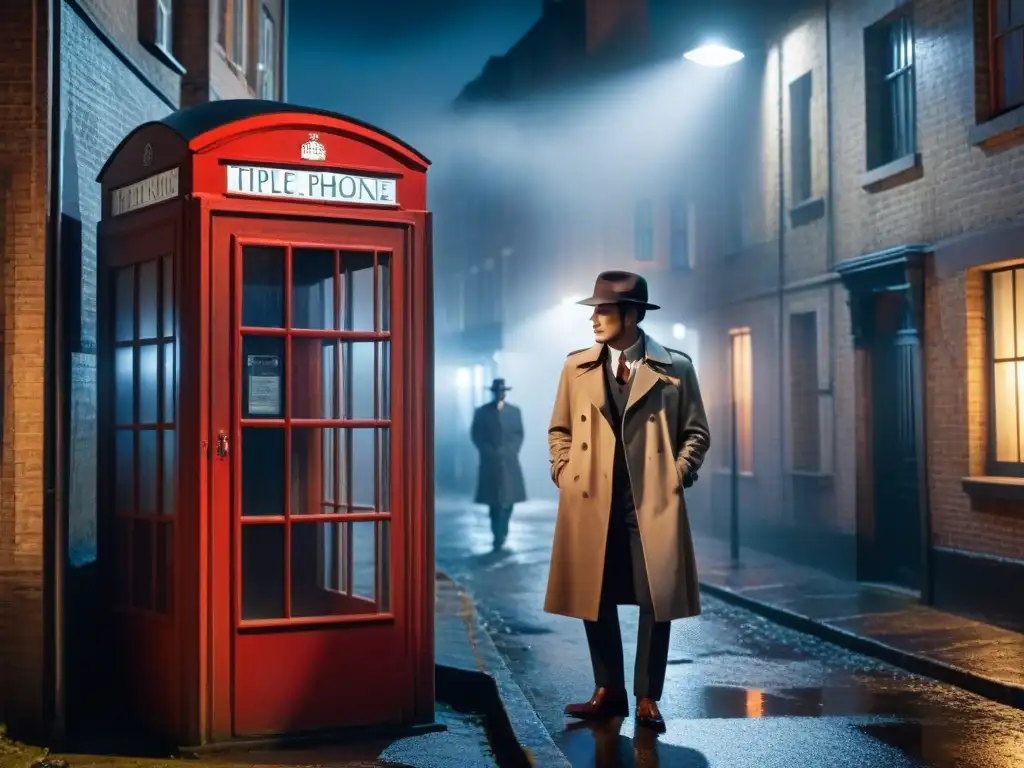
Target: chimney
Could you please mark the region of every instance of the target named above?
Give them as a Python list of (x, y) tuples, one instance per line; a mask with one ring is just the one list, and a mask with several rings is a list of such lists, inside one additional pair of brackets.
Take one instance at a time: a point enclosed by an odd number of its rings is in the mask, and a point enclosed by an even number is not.
[(612, 38), (639, 39), (646, 36), (648, 29), (647, 0), (586, 0), (586, 30), (587, 52), (590, 53), (599, 48)]

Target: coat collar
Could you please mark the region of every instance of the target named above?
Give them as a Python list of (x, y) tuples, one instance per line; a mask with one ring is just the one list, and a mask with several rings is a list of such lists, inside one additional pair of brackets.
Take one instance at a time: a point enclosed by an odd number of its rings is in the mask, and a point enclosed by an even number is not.
[[(644, 357), (637, 367), (626, 408), (626, 413), (648, 393), (659, 380), (672, 380), (666, 370), (672, 363), (670, 353), (649, 335), (644, 334)], [(577, 376), (583, 389), (609, 422), (611, 418), (607, 400), (603, 365), (610, 353), (607, 345), (599, 343), (577, 355)]]

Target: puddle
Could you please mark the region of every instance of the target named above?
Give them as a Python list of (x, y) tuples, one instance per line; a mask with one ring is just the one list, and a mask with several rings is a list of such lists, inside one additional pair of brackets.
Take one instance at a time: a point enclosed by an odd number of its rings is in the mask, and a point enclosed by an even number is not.
[(709, 686), (675, 692), (672, 697), (673, 710), (680, 717), (694, 719), (721, 719), (783, 717), (874, 716), (914, 719), (925, 716), (930, 710), (920, 702), (920, 697), (910, 692), (866, 691), (862, 688), (846, 687), (815, 687), (782, 689), (767, 691), (737, 687)]

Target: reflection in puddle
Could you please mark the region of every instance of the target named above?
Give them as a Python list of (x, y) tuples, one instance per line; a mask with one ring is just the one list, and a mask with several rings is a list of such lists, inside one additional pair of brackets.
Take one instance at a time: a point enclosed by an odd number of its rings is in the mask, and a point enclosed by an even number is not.
[(779, 689), (772, 692), (738, 687), (709, 686), (685, 690), (677, 690), (672, 697), (672, 709), (676, 716), (688, 719), (712, 718), (717, 719), (779, 717), (878, 716), (887, 716), (916, 719), (927, 714), (927, 708), (913, 693), (872, 691), (851, 687), (819, 687)]

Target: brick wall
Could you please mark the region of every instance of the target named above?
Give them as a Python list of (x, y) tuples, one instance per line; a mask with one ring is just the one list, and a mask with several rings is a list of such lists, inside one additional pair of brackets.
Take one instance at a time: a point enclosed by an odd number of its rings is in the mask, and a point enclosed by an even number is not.
[(0, 713), (14, 728), (39, 726), (44, 706), (41, 683), (43, 668), (43, 528), (42, 524), (44, 264), (46, 212), (47, 38), (47, 2), (0, 3), (0, 82), (4, 82), (4, 96), (0, 110), (0, 163), (3, 224), (2, 319), (4, 375), (2, 466), (0, 470), (0, 649)]

